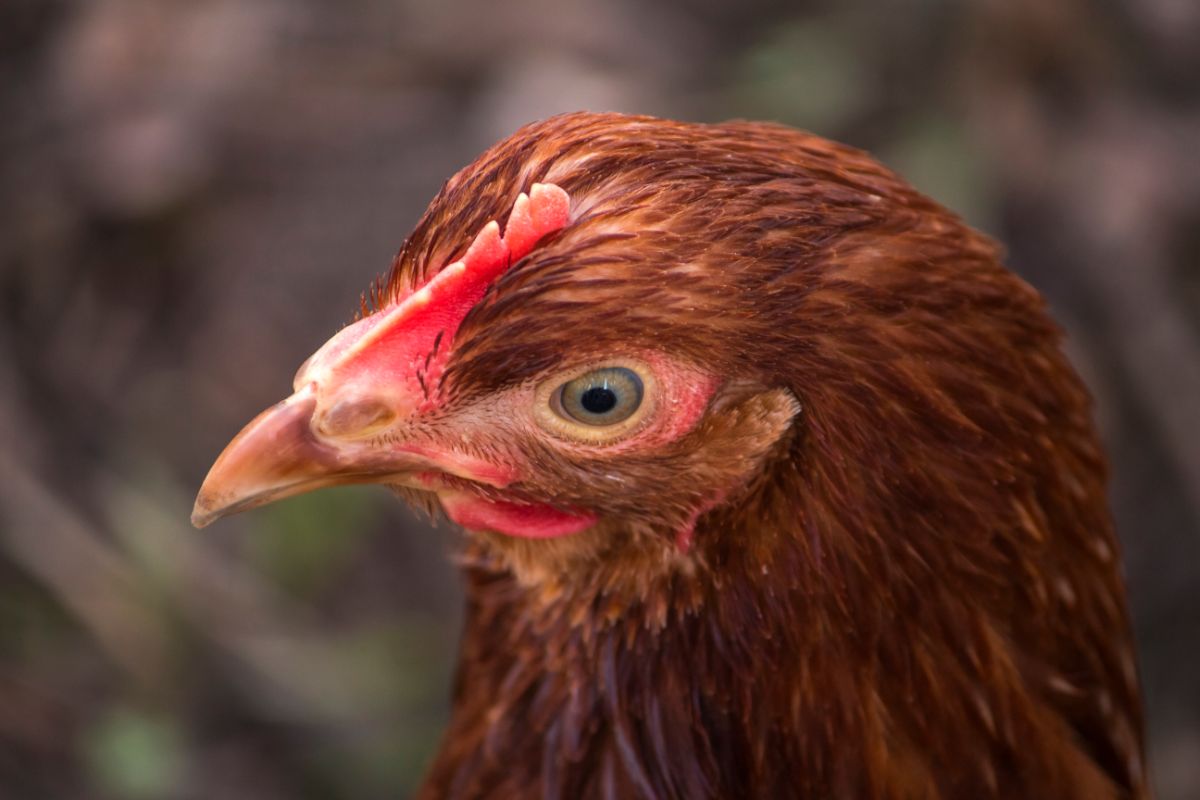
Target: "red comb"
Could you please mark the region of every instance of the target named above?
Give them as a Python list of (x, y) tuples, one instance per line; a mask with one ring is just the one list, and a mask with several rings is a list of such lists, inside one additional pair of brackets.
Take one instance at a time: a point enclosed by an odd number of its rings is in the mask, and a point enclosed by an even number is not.
[(406, 376), (410, 397), (417, 399), (416, 411), (425, 411), (435, 406), (436, 389), (455, 334), (463, 319), (500, 275), (531, 251), (540, 239), (566, 226), (569, 220), (569, 195), (554, 184), (533, 184), (529, 194), (520, 193), (510, 213), (502, 238), (497, 221), (486, 223), (461, 259), (444, 267), (417, 290), (344, 330), (314, 357), (314, 366), (320, 362), (339, 373), (348, 370), (368, 380)]

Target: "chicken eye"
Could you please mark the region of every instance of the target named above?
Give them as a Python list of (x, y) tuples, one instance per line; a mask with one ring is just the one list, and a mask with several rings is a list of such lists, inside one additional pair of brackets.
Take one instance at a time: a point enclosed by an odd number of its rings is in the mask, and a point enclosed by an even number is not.
[(606, 367), (589, 372), (562, 385), (551, 397), (552, 409), (561, 416), (573, 421), (592, 426), (608, 426), (624, 421), (636, 412), (642, 402), (644, 390), (642, 380), (634, 371), (624, 367)]

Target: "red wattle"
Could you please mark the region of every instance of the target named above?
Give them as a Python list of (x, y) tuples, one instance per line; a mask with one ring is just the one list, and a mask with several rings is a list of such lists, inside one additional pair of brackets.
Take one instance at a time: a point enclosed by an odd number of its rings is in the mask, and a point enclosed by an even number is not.
[(554, 538), (577, 533), (593, 525), (596, 521), (596, 516), (587, 512), (565, 511), (543, 504), (528, 504), (487, 499), (463, 492), (444, 492), (439, 495), (442, 505), (450, 519), (464, 528), (477, 531), (492, 531), (516, 537), (536, 539)]

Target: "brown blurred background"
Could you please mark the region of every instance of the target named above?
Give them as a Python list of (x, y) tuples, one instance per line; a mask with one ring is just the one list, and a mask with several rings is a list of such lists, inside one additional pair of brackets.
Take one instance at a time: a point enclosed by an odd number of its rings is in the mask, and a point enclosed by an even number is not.
[(1093, 389), (1114, 468), (1112, 502), (1125, 548), (1148, 704), (1153, 767), (1162, 800), (1200, 797), (1200, 130), (1200, 4), (1190, 0), (891, 0), (884, 2), (489, 0), (4, 0), (0, 12), (0, 798), (385, 798), (405, 795), (419, 777), (444, 720), (459, 604), (450, 530), (431, 531), (380, 489), (326, 491), (230, 520), (198, 534), (186, 522), (193, 494), (212, 458), (244, 421), (287, 392), (295, 367), (344, 322), (442, 181), (486, 146), (523, 123), (564, 109), (623, 110), (705, 121), (738, 116), (780, 120), (867, 148), (1009, 247), (1011, 266), (1044, 292), (1071, 336), (1071, 354)]

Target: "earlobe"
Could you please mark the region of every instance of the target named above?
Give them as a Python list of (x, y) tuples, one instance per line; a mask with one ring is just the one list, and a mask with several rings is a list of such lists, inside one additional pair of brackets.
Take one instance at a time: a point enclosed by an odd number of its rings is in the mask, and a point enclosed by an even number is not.
[(727, 494), (754, 476), (779, 445), (790, 437), (801, 412), (801, 406), (795, 395), (788, 389), (780, 387), (767, 390), (735, 387), (727, 390), (714, 403), (711, 411), (695, 434), (702, 437), (704, 457), (689, 467), (699, 482), (718, 487)]
[(778, 387), (750, 395), (720, 410), (719, 416), (725, 417), (742, 448), (764, 457), (772, 446), (789, 434), (801, 413), (801, 403), (788, 388)]
[(758, 392), (749, 387), (739, 391), (739, 387), (731, 387), (716, 401), (700, 432), (704, 438), (705, 458), (692, 465), (689, 471), (700, 485), (713, 487), (709, 494), (702, 496), (675, 528), (674, 543), (679, 553), (687, 553), (692, 548), (700, 518), (744, 488), (760, 473), (768, 459), (781, 448), (791, 435), (802, 407), (793, 393), (784, 387)]

